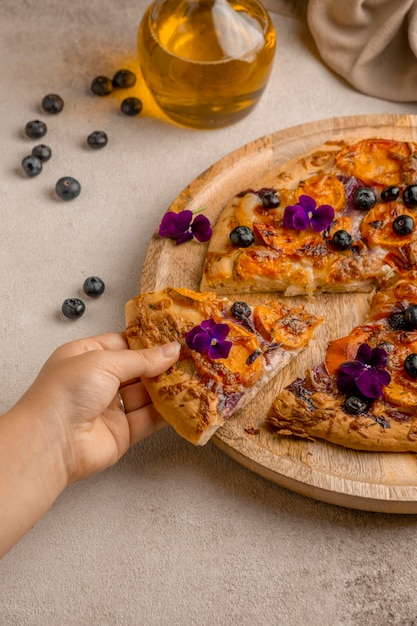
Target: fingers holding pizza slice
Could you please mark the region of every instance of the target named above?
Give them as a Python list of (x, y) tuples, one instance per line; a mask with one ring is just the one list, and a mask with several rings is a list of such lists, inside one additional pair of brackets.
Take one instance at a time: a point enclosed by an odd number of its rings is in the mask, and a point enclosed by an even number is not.
[(290, 307), (275, 301), (253, 306), (241, 301), (234, 302), (211, 292), (200, 293), (185, 289), (168, 288), (158, 292), (144, 293), (129, 301), (126, 306), (126, 333), (130, 349), (141, 349), (173, 341), (181, 342), (180, 360), (165, 373), (157, 377), (143, 381), (156, 408), (181, 436), (198, 445), (205, 444), (215, 431), (238, 410), (242, 408), (309, 343), (322, 320), (301, 307)]

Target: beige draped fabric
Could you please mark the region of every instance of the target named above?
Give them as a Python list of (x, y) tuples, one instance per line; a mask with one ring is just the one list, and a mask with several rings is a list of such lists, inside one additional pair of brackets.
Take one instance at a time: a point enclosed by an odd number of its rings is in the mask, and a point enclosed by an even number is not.
[(323, 60), (329, 67), (342, 76), (357, 89), (369, 95), (393, 101), (417, 101), (417, 0), (309, 0), (307, 11), (308, 25)]

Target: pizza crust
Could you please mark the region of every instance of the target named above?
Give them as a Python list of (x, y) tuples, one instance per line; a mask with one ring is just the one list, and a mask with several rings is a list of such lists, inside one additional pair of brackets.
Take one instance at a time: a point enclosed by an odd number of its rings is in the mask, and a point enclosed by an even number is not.
[[(417, 452), (417, 418), (412, 418), (406, 422), (398, 422), (390, 419), (389, 427), (385, 427), (373, 419), (364, 415), (352, 417), (341, 409), (342, 398), (319, 392), (310, 397), (308, 402), (302, 398), (295, 396), (290, 390), (284, 389), (274, 401), (267, 415), (266, 422), (280, 436), (291, 436), (311, 440), (320, 439), (349, 448), (358, 450), (384, 452)], [(311, 408), (312, 403), (315, 408)]]

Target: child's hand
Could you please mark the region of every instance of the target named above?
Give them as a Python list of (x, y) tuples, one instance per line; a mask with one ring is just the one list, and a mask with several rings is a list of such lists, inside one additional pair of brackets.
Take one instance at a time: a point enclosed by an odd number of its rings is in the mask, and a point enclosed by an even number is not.
[(141, 351), (129, 350), (124, 334), (110, 333), (68, 343), (57, 349), (46, 362), (33, 384), (15, 407), (31, 411), (33, 418), (49, 430), (52, 446), (55, 436), (62, 451), (62, 458), (67, 475), (67, 484), (94, 474), (117, 462), (127, 449), (165, 424), (151, 403), (148, 395), (139, 377), (153, 377), (167, 370), (178, 359), (180, 345), (175, 343)]

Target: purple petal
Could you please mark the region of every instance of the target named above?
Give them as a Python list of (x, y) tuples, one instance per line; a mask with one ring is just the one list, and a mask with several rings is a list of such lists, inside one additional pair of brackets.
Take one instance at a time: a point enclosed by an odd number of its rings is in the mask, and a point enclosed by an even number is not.
[(183, 210), (176, 214), (174, 220), (176, 226), (179, 232), (183, 232), (187, 230), (190, 226), (192, 219), (193, 215), (192, 211), (188, 210)]
[(388, 362), (388, 354), (384, 349), (380, 348), (375, 348), (372, 352), (371, 358), (369, 364), (374, 367), (383, 368), (387, 366)]
[(185, 210), (178, 213), (168, 211), (163, 217), (160, 224), (159, 231), (158, 230), (160, 236), (175, 239), (188, 230), (192, 219), (192, 212), (188, 210)]
[(314, 211), (316, 207), (316, 201), (311, 196), (305, 195), (300, 195), (298, 199), (298, 203), (302, 208), (304, 211), (309, 213)]
[(341, 364), (339, 368), (343, 373), (347, 375), (351, 378), (354, 379), (361, 374), (364, 370), (364, 364), (360, 363), (357, 361), (350, 361)]
[(389, 372), (383, 369), (379, 368), (376, 368), (372, 370), (374, 377), (382, 386), (385, 386), (389, 384), (391, 380), (391, 376)]
[(206, 331), (209, 330), (214, 327), (216, 323), (215, 323), (214, 319), (209, 319), (202, 321), (200, 326), (202, 326), (200, 327)]
[(383, 386), (377, 376), (375, 376), (375, 370), (369, 369), (365, 369), (360, 377), (357, 378), (355, 382), (358, 388), (362, 394), (369, 398), (376, 398), (382, 396), (382, 386)]
[(306, 230), (309, 226), (309, 218), (306, 212), (300, 206), (296, 205), (290, 205), (285, 208), (283, 220), (283, 224), (285, 228), (293, 228), (299, 230)]
[(173, 212), (167, 212), (163, 217), (160, 224), (158, 233), (162, 237), (174, 238), (177, 233), (177, 229), (174, 221), (176, 214)]
[(364, 343), (362, 343), (359, 347), (355, 359), (366, 365), (370, 364), (372, 357), (373, 349), (368, 344)]
[(357, 388), (354, 379), (350, 375), (339, 372), (336, 382), (339, 391), (344, 394), (348, 396), (357, 394)]
[(301, 211), (299, 211), (293, 215), (293, 225), (294, 229), (301, 231), (301, 230), (305, 230), (309, 228), (310, 221), (309, 217), (306, 212)]
[(208, 355), (210, 359), (228, 358), (229, 354), (232, 347), (232, 341), (222, 341), (213, 344), (209, 347), (208, 351)]
[(193, 328), (186, 334), (185, 338), (187, 346), (191, 349), (193, 349), (193, 344), (194, 338), (197, 334), (201, 332), (201, 326), (197, 326)]
[(211, 336), (219, 342), (224, 340), (230, 332), (230, 328), (228, 324), (218, 323), (213, 326), (210, 331)]
[(186, 242), (191, 240), (192, 238), (193, 240), (193, 236), (191, 232), (185, 232), (176, 237), (176, 245), (179, 245)]
[(212, 234), (212, 230), (209, 219), (203, 215), (197, 215), (191, 225), (191, 230), (196, 239), (201, 242), (206, 242), (211, 238)]
[(285, 209), (283, 219), (283, 226), (286, 228), (293, 228), (293, 219), (294, 213), (298, 211), (299, 209), (300, 208), (294, 205), (288, 205)]
[(320, 205), (314, 212), (310, 220), (311, 225), (312, 229), (316, 232), (321, 232), (325, 230), (329, 227), (332, 222), (334, 218), (334, 210), (332, 206), (328, 205)]
[(202, 353), (207, 353), (210, 349), (212, 340), (208, 333), (203, 331), (196, 334), (193, 339), (193, 349), (198, 351)]

